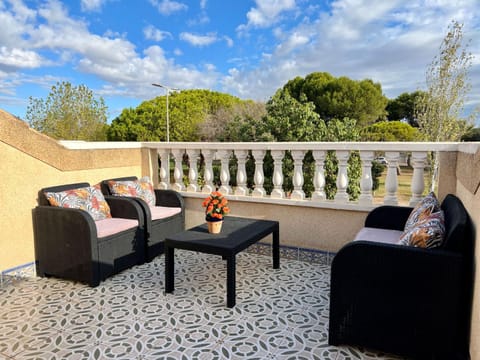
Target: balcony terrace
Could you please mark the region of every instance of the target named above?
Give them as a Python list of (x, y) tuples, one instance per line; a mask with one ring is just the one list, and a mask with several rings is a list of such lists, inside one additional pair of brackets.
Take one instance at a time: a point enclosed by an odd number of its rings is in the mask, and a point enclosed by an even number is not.
[[(438, 198), (454, 192), (463, 202), (475, 225), (480, 223), (480, 197), (478, 187), (480, 180), (478, 144), (438, 143), (107, 143), (57, 142), (32, 130), (23, 122), (0, 110), (0, 148), (2, 156), (2, 192), (0, 255), (2, 320), (0, 327), (0, 357), (17, 359), (42, 358), (129, 358), (146, 359), (171, 358), (218, 358), (393, 359), (397, 357), (356, 348), (328, 346), (329, 264), (334, 253), (351, 240), (362, 226), (367, 212), (376, 206), (371, 189), (371, 161), (379, 152), (387, 158), (388, 165), (383, 204), (399, 204), (397, 168), (403, 153), (411, 153), (412, 177), (409, 204), (414, 205), (425, 191), (424, 172), (428, 152), (438, 151), (440, 158)], [(150, 176), (157, 187), (178, 190), (185, 199), (187, 228), (203, 222), (202, 199), (216, 186), (227, 195), (234, 215), (279, 220), (282, 249), (281, 270), (271, 270), (270, 258), (263, 255), (269, 245), (260, 244), (239, 255), (237, 274), (237, 305), (232, 310), (224, 307), (224, 265), (221, 258), (193, 253), (179, 252), (178, 283), (175, 294), (163, 295), (163, 255), (152, 262), (132, 268), (103, 282), (96, 288), (55, 279), (35, 278), (33, 267), (34, 255), (31, 209), (36, 206), (37, 190), (47, 186), (85, 181), (95, 184), (104, 179), (130, 175)], [(361, 193), (359, 201), (349, 201), (346, 190), (349, 182), (347, 162), (352, 153), (358, 154), (362, 168), (360, 183)], [(335, 153), (339, 166), (336, 176), (337, 191), (333, 201), (325, 198), (325, 170), (323, 164), (327, 150)], [(480, 359), (480, 313), (476, 278), (470, 349), (472, 359)], [(301, 161), (309, 150), (316, 161), (312, 196), (307, 198), (303, 190), (304, 174)], [(293, 159), (292, 193), (286, 195), (281, 187), (287, 179), (281, 165), (287, 151)], [(267, 196), (263, 163), (267, 152), (273, 157), (272, 192)], [(248, 189), (245, 162), (249, 153), (254, 161), (253, 190)], [(219, 184), (213, 184), (215, 171), (219, 171)], [(235, 176), (231, 175), (231, 161), (235, 164)], [(168, 156), (172, 159), (173, 169), (169, 168)], [(194, 274), (184, 269), (198, 269)], [(475, 257), (478, 262), (479, 252), (477, 247)]]

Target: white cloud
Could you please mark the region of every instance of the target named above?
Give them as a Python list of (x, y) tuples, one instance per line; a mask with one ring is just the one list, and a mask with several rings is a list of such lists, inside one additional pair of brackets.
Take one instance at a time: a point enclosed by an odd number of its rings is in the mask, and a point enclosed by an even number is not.
[(10, 68), (14, 69), (25, 68), (36, 68), (43, 64), (43, 60), (40, 55), (39, 55), (33, 51), (24, 50), (16, 48), (10, 49), (4, 46), (0, 46), (0, 68)]
[(143, 29), (143, 31), (145, 38), (149, 40), (153, 40), (159, 42), (165, 39), (166, 38), (172, 38), (172, 34), (169, 32), (160, 30), (151, 25), (149, 25)]
[(150, 2), (161, 14), (165, 15), (169, 15), (176, 12), (183, 11), (188, 9), (188, 6), (186, 4), (175, 1), (167, 0), (150, 0)]
[(199, 47), (207, 46), (218, 41), (218, 36), (214, 33), (210, 33), (206, 35), (199, 35), (187, 32), (182, 32), (180, 35), (180, 39), (189, 43), (194, 46)]
[(294, 31), (296, 32), (291, 33), (285, 41), (277, 46), (276, 53), (279, 55), (289, 55), (294, 50), (303, 48), (307, 44), (308, 44), (310, 40), (310, 36), (308, 34), (304, 34), (300, 32)]
[(188, 26), (193, 27), (197, 26), (198, 25), (204, 25), (210, 23), (210, 18), (206, 12), (207, 11), (202, 10), (196, 17), (187, 21)]
[(200, 0), (200, 7), (201, 9), (205, 9), (207, 5), (207, 0)]
[(247, 15), (246, 14), (248, 20), (247, 24), (239, 26), (238, 30), (244, 30), (250, 28), (261, 28), (270, 26), (278, 21), (279, 21), (281, 13), (285, 11), (294, 10), (296, 6), (295, 0), (255, 0), (257, 6), (255, 8), (251, 8)]
[(231, 37), (225, 36), (222, 38), (225, 40), (228, 47), (233, 47), (234, 43), (233, 39), (229, 38)]
[[(26, 16), (23, 23), (17, 17), (0, 10), (0, 19), (5, 19), (17, 27), (10, 33), (14, 38), (10, 47), (6, 45), (0, 36), (0, 74), (5, 73), (6, 69), (15, 69), (17, 75), (9, 75), (10, 79), (19, 74), (18, 70), (36, 67), (46, 64), (57, 64), (67, 60), (79, 73), (92, 74), (105, 83), (97, 93), (106, 96), (122, 94), (129, 97), (150, 98), (154, 92), (148, 84), (157, 81), (173, 84), (177, 87), (184, 88), (196, 87), (213, 88), (217, 82), (219, 75), (212, 65), (199, 69), (192, 66), (184, 66), (177, 64), (166, 56), (163, 49), (158, 46), (151, 46), (137, 54), (135, 44), (111, 32), (105, 37), (90, 32), (86, 23), (70, 16), (64, 6), (58, 1), (52, 0), (43, 4), (33, 16)], [(7, 86), (6, 79), (0, 87), (0, 92), (12, 94), (13, 85)], [(154, 39), (166, 34), (150, 29), (145, 32)], [(23, 81), (34, 83), (35, 79), (27, 80), (25, 76)], [(24, 45), (21, 47), (14, 47), (15, 43)], [(43, 54), (49, 58), (43, 58), (40, 54)], [(32, 23), (26, 23), (29, 18)]]
[[(331, 12), (319, 12), (316, 17), (303, 22), (289, 29), (276, 28), (273, 32), (278, 41), (272, 54), (264, 57), (253, 69), (249, 65), (242, 68), (236, 67), (222, 79), (223, 90), (242, 97), (265, 100), (289, 80), (297, 76), (303, 76), (316, 71), (326, 71), (335, 76), (346, 76), (356, 79), (369, 78), (382, 84), (383, 91), (390, 97), (396, 97), (402, 92), (410, 92), (424, 87), (425, 69), (436, 54), (449, 24), (452, 19), (468, 24), (479, 26), (480, 7), (477, 0), (458, 0), (460, 2), (420, 0), (406, 2), (399, 0), (340, 0), (332, 2)], [(472, 38), (471, 51), (480, 54), (480, 36), (471, 36), (465, 33), (466, 38)], [(470, 74), (475, 74), (475, 67)]]
[(90, 12), (91, 11), (99, 11), (101, 8), (104, 1), (102, 0), (81, 0), (81, 7), (82, 11)]

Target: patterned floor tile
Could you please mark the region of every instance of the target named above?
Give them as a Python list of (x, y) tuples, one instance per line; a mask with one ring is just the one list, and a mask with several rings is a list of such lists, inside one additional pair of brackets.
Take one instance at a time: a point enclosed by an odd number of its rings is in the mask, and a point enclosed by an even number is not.
[(78, 283), (50, 278), (14, 278), (0, 286), (0, 359), (128, 359), (147, 360), (170, 359), (178, 360), (203, 359), (310, 359), (335, 359), (396, 360), (400, 358), (351, 347), (333, 347), (328, 345), (329, 287), (330, 278), (329, 255), (315, 252), (303, 253), (298, 249), (284, 249), (280, 269), (272, 269), (271, 245), (258, 244), (254, 250), (237, 255), (237, 305), (231, 309), (226, 307), (226, 264), (222, 257), (185, 251), (175, 251), (175, 291), (171, 294), (164, 294), (164, 257), (160, 256), (149, 263), (134, 267), (108, 279), (94, 289)]

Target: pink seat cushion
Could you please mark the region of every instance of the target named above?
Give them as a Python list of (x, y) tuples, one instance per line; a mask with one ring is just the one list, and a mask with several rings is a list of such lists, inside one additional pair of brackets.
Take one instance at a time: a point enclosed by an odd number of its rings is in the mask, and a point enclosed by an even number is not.
[(104, 237), (111, 235), (133, 228), (138, 227), (138, 220), (119, 218), (109, 218), (107, 219), (95, 221), (97, 231), (97, 235), (99, 238)]
[(154, 207), (150, 207), (151, 215), (153, 220), (163, 219), (177, 214), (181, 212), (181, 208), (175, 207), (166, 207), (156, 206)]
[(355, 241), (363, 240), (383, 243), (396, 244), (400, 244), (400, 237), (403, 233), (403, 231), (392, 230), (375, 228), (363, 227), (357, 234), (354, 240)]

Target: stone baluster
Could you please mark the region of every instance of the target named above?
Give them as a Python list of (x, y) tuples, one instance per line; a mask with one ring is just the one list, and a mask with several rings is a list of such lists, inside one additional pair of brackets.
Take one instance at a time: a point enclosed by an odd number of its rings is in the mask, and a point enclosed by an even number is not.
[(373, 185), (372, 174), (372, 163), (374, 156), (374, 151), (360, 151), (360, 157), (362, 164), (362, 173), (360, 183), (360, 188), (361, 192), (359, 198), (359, 205), (371, 205), (373, 201), (372, 189)]
[(284, 178), (283, 175), (282, 165), (282, 161), (284, 157), (285, 151), (281, 150), (271, 150), (271, 154), (274, 161), (274, 168), (273, 175), (272, 179), (274, 187), (271, 194), (271, 198), (278, 198), (280, 199), (286, 197), (282, 187)]
[(189, 173), (188, 171), (189, 184), (187, 187), (187, 191), (191, 192), (195, 192), (199, 191), (199, 188), (197, 180), (198, 180), (198, 169), (197, 165), (199, 154), (199, 150), (197, 149), (189, 149), (186, 151), (189, 159)]
[(247, 181), (246, 165), (246, 161), (248, 156), (248, 150), (235, 150), (234, 152), (237, 159), (237, 174), (236, 178), (237, 182), (237, 186), (235, 190), (235, 195), (239, 195), (244, 196), (248, 194)]
[(305, 194), (302, 188), (304, 183), (303, 166), (303, 161), (305, 154), (305, 150), (294, 150), (291, 152), (294, 163), (294, 172), (292, 181), (294, 188), (291, 195), (291, 199), (299, 200), (303, 200), (305, 198)]
[(172, 185), (172, 189), (176, 191), (183, 191), (185, 188), (183, 181), (183, 172), (182, 163), (184, 151), (179, 149), (173, 149), (172, 152), (175, 161), (174, 176), (174, 184)]
[(202, 154), (204, 158), (205, 165), (204, 170), (204, 185), (202, 188), (202, 193), (210, 194), (210, 193), (214, 191), (213, 180), (214, 176), (213, 172), (212, 163), (214, 152), (213, 150), (207, 150), (209, 149), (205, 150), (202, 150)]
[(160, 181), (158, 187), (160, 189), (164, 190), (169, 189), (170, 183), (170, 150), (166, 149), (161, 149), (157, 151), (160, 158), (161, 165), (159, 171)]
[(315, 160), (315, 170), (313, 182), (315, 190), (312, 194), (311, 199), (313, 201), (322, 201), (326, 200), (326, 195), (324, 189), (326, 181), (325, 182), (324, 163), (326, 155), (324, 150), (316, 150), (311, 152)]
[(252, 154), (255, 160), (255, 164), (254, 183), (255, 187), (252, 193), (252, 197), (261, 197), (265, 196), (266, 192), (264, 188), (263, 189), (264, 177), (263, 164), (266, 151), (264, 150), (252, 150)]
[(414, 207), (421, 199), (425, 188), (424, 174), (424, 170), (426, 162), (427, 154), (426, 152), (412, 152), (411, 160), (411, 164), (413, 168), (413, 173), (411, 185), (412, 196), (410, 199), (409, 205)]
[(386, 159), (388, 162), (387, 169), (387, 173), (385, 181), (385, 188), (384, 205), (398, 205), (397, 191), (398, 189), (398, 182), (397, 171), (399, 156), (399, 152), (386, 152), (385, 155)]
[(232, 152), (231, 150), (219, 150), (218, 149), (217, 154), (220, 158), (221, 163), (221, 167), (220, 176), (221, 186), (218, 191), (222, 193), (222, 194), (227, 195), (232, 193), (232, 189), (229, 183), (230, 181), (229, 161), (231, 156)]
[(349, 151), (343, 150), (336, 151), (336, 155), (338, 162), (338, 170), (336, 183), (337, 187), (337, 192), (334, 198), (336, 202), (343, 203), (348, 202), (349, 198), (347, 191), (348, 183), (348, 176), (347, 172), (348, 160), (350, 155)]

